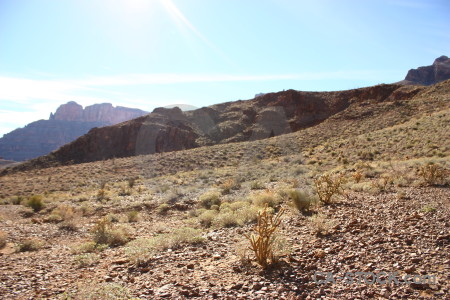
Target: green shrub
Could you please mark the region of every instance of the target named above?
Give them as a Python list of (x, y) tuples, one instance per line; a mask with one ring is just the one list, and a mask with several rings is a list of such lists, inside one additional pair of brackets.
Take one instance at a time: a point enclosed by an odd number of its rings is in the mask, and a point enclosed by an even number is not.
[(66, 295), (66, 299), (82, 299), (86, 300), (109, 299), (113, 300), (132, 299), (129, 289), (117, 283), (99, 283), (87, 282), (80, 285), (78, 290), (74, 295), (70, 293)]
[(209, 227), (212, 225), (213, 221), (216, 217), (218, 214), (219, 213), (215, 210), (206, 210), (198, 216), (199, 221), (201, 225), (205, 227)]
[(221, 202), (219, 193), (215, 191), (211, 191), (203, 194), (199, 197), (200, 205), (205, 208), (210, 209), (212, 205), (219, 205), (220, 207)]
[(26, 203), (27, 206), (32, 208), (34, 212), (38, 212), (39, 211), (44, 207), (43, 198), (41, 195), (34, 195), (29, 197)]

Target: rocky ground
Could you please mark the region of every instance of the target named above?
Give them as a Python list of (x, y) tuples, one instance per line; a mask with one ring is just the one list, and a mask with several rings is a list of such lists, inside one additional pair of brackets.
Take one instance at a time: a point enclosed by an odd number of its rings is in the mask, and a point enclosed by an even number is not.
[[(333, 227), (327, 235), (317, 235), (313, 233), (307, 217), (289, 209), (284, 217), (280, 234), (285, 235), (292, 250), (291, 254), (281, 257), (279, 263), (264, 271), (237, 254), (236, 248), (251, 225), (245, 227), (216, 229), (204, 232), (205, 242), (162, 251), (145, 264), (138, 266), (129, 261), (122, 247), (111, 248), (99, 253), (98, 259), (91, 264), (81, 265), (71, 252), (70, 245), (78, 240), (89, 237), (88, 225), (76, 232), (71, 232), (59, 229), (55, 224), (41, 222), (38, 215), (24, 218), (22, 207), (14, 205), (0, 206), (2, 221), (2, 230), (9, 234), (10, 241), (17, 241), (24, 237), (37, 236), (48, 241), (47, 245), (38, 251), (13, 253), (11, 243), (1, 250), (0, 271), (0, 293), (3, 299), (46, 299), (70, 296), (80, 299), (87, 296), (91, 290), (115, 291), (109, 294), (146, 299), (170, 298), (175, 299), (193, 298), (266, 299), (365, 299), (369, 298), (412, 299), (425, 298), (444, 299), (449, 296), (450, 284), (450, 189), (441, 187), (407, 188), (379, 194), (351, 193), (331, 205), (318, 208), (321, 213), (334, 220)], [(337, 278), (347, 272), (372, 272), (376, 274), (383, 272), (398, 272), (398, 285), (394, 280), (391, 284), (347, 283)], [(136, 225), (144, 232), (153, 230), (153, 225), (168, 218), (156, 215), (151, 211), (143, 212), (143, 219)], [(418, 275), (436, 275), (436, 282), (424, 284), (404, 284), (402, 279), (405, 274)], [(336, 282), (320, 284), (314, 281), (315, 272), (333, 272)], [(83, 222), (91, 222), (88, 216)], [(315, 280), (326, 278), (319, 276)]]

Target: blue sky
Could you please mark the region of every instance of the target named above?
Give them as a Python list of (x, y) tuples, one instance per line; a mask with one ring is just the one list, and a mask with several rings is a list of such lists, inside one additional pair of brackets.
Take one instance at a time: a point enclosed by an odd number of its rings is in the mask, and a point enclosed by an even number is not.
[(402, 80), (409, 69), (431, 64), (439, 55), (450, 55), (450, 1), (386, 0), (322, 0), (312, 1), (290, 0), (0, 0), (0, 135), (38, 119), (45, 118), (61, 104), (73, 100), (83, 105), (106, 102), (150, 111), (155, 107), (178, 103), (186, 103), (199, 107), (221, 102), (252, 98), (257, 93), (291, 89), (315, 91), (348, 89)]

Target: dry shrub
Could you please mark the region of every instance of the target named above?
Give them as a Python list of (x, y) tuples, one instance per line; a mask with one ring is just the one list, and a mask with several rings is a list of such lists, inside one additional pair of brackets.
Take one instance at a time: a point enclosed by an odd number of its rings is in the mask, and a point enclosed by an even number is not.
[(329, 219), (323, 214), (319, 213), (309, 218), (309, 223), (310, 227), (313, 232), (314, 233), (318, 235), (326, 235), (330, 233), (333, 228), (334, 228), (336, 223), (334, 219)]
[(61, 222), (60, 227), (62, 229), (70, 230), (75, 231), (78, 229), (79, 219), (81, 218), (82, 212), (80, 211), (76, 211), (72, 206), (66, 205), (59, 205), (58, 207), (53, 210), (51, 214), (48, 218), (49, 221), (57, 222)]
[(419, 176), (421, 176), (422, 179), (425, 184), (430, 185), (434, 185), (445, 184), (447, 179), (449, 175), (449, 171), (440, 165), (429, 163), (430, 164), (423, 165), (419, 167), (417, 172)]
[[(246, 235), (244, 236), (249, 240), (250, 244), (250, 248), (253, 252), (255, 254), (256, 262), (264, 268), (265, 268), (275, 261), (274, 249), (273, 249), (276, 239), (276, 232), (279, 227), (281, 223), (281, 218), (285, 210), (281, 209), (275, 216), (269, 212), (265, 209), (258, 213), (258, 220), (256, 225), (254, 226), (253, 230), (256, 234)], [(267, 203), (265, 207), (267, 208)]]
[(124, 226), (114, 226), (111, 221), (109, 217), (104, 217), (97, 222), (92, 230), (93, 239), (96, 244), (106, 244), (110, 246), (118, 246), (126, 244), (130, 240), (131, 236), (130, 229)]
[(137, 222), (140, 220), (140, 216), (138, 211), (132, 210), (134, 211), (129, 211), (127, 214), (127, 216), (128, 222), (132, 223)]
[(280, 200), (272, 191), (267, 190), (263, 192), (253, 195), (252, 199), (255, 206), (261, 207), (265, 207), (266, 205), (269, 207), (274, 208), (279, 204)]
[(380, 178), (376, 180), (371, 182), (371, 185), (379, 192), (383, 192), (387, 191), (390, 185), (393, 184), (393, 179), (389, 175), (385, 175)]
[(343, 188), (342, 186), (344, 182), (344, 178), (342, 174), (338, 175), (327, 174), (323, 174), (314, 181), (315, 183), (316, 191), (321, 202), (327, 205), (332, 203), (332, 199), (334, 195), (343, 193)]
[(150, 238), (139, 238), (129, 243), (126, 248), (125, 252), (132, 262), (139, 265), (148, 261), (158, 252), (167, 249), (174, 249), (178, 248), (184, 244), (196, 244), (201, 243), (205, 240), (201, 235), (201, 230), (188, 227), (184, 227), (173, 230), (172, 233), (160, 234)]
[(87, 300), (110, 299), (118, 300), (121, 299), (132, 299), (131, 294), (127, 287), (124, 286), (117, 283), (108, 283), (84, 282), (80, 283), (78, 289), (76, 293), (63, 293), (63, 299), (80, 299)]
[(290, 189), (292, 190), (287, 191), (287, 194), (291, 200), (293, 205), (301, 212), (305, 212), (309, 211), (311, 207), (314, 203), (317, 200), (314, 197), (307, 193), (303, 191), (295, 189)]
[(7, 234), (5, 232), (1, 231), (0, 232), (0, 249), (4, 248), (6, 246)]
[(232, 178), (228, 178), (230, 179), (225, 180), (225, 182), (221, 184), (222, 194), (228, 194), (232, 191), (230, 190), (236, 190), (240, 188), (240, 184), (234, 179)]
[(352, 176), (352, 177), (356, 183), (359, 183), (363, 177), (363, 173), (359, 172), (361, 171), (357, 171), (353, 173)]
[(36, 251), (42, 248), (45, 244), (46, 243), (42, 240), (37, 238), (32, 238), (24, 240), (19, 244), (19, 251), (21, 252), (32, 251)]

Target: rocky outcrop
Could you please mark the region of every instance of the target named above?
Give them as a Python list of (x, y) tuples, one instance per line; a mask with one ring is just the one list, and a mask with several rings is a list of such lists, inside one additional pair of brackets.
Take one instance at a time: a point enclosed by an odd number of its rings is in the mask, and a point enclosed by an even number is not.
[(147, 112), (137, 109), (122, 107), (113, 107), (112, 104), (107, 103), (91, 105), (84, 108), (75, 102), (71, 101), (66, 104), (62, 105), (56, 110), (55, 114), (51, 114), (49, 120), (40, 120), (29, 124), (22, 128), (17, 129), (3, 136), (0, 140), (0, 155), (6, 159), (17, 161), (22, 161), (45, 155), (72, 141), (85, 134), (91, 129), (95, 127), (101, 127), (116, 124), (125, 121), (147, 114)]
[(193, 111), (183, 112), (177, 107), (170, 109), (158, 108), (148, 115), (112, 126), (92, 129), (85, 135), (46, 156), (33, 160), (21, 168), (88, 162), (113, 158), (181, 150), (202, 146), (262, 139), (293, 132), (315, 125), (336, 114), (345, 110), (351, 110), (353, 105), (365, 105), (389, 101), (393, 102), (412, 98), (424, 88), (413, 86), (406, 86), (395, 84), (390, 84), (337, 92), (303, 92), (292, 90), (266, 94), (250, 100), (224, 103), (201, 108)]
[(107, 125), (115, 124), (141, 116), (148, 113), (139, 109), (128, 108), (119, 106), (115, 107), (110, 103), (94, 104), (85, 108), (73, 101), (71, 101), (66, 104), (60, 106), (54, 114), (51, 114), (50, 119), (56, 120), (67, 121), (90, 122), (101, 122)]
[(446, 56), (442, 56), (437, 58), (431, 66), (425, 66), (414, 69), (409, 70), (404, 80), (399, 83), (405, 84), (416, 85), (430, 85), (438, 83), (448, 79), (450, 79), (450, 59)]

